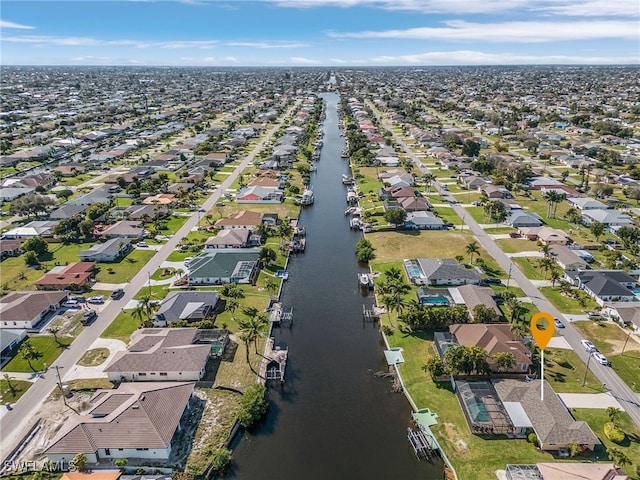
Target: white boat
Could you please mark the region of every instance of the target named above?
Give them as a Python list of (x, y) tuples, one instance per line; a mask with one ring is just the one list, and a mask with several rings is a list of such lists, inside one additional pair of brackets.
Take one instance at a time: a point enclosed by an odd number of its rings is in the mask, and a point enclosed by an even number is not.
[(306, 189), (305, 189), (299, 202), (301, 206), (302, 205), (310, 205), (314, 203), (314, 194), (312, 190), (308, 188)]

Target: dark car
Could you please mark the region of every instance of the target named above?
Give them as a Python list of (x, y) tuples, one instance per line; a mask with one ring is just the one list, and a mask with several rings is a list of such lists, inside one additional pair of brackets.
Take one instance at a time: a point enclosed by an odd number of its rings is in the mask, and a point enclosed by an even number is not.
[(97, 319), (97, 314), (94, 310), (90, 310), (85, 312), (80, 320), (82, 325), (89, 325), (96, 317)]
[(501, 279), (493, 277), (486, 277), (488, 278), (484, 278), (480, 281), (484, 284), (488, 284), (488, 285), (492, 284), (497, 285), (503, 284), (502, 283)]
[(123, 295), (124, 297), (124, 290), (120, 288), (116, 288), (118, 289), (114, 289), (111, 295), (111, 299), (115, 300), (120, 299)]

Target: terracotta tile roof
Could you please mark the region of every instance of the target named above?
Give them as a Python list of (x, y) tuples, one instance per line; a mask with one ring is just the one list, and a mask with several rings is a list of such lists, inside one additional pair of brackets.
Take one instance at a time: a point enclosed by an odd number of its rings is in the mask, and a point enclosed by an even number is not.
[(262, 213), (253, 211), (241, 210), (230, 214), (225, 218), (218, 220), (215, 225), (218, 227), (232, 226), (247, 225), (252, 226), (256, 226), (262, 223)]

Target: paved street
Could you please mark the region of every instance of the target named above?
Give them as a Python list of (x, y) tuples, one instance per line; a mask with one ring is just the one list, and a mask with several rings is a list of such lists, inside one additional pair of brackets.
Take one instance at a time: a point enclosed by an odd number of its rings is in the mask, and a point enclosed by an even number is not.
[[(569, 322), (565, 322), (566, 328), (561, 330), (560, 332), (579, 357), (606, 387), (638, 426), (640, 426), (640, 395), (632, 391), (620, 378), (611, 367), (606, 367), (594, 361), (589, 361), (590, 357), (579, 342), (583, 339), (580, 334)], [(563, 318), (562, 314), (542, 295), (533, 283), (529, 280), (492, 239), (470, 215), (466, 215), (465, 209), (460, 204), (453, 204), (452, 207), (456, 213), (466, 224), (474, 234), (479, 242), (497, 262), (505, 272), (513, 265), (511, 278), (517, 283), (540, 311), (548, 312), (554, 317)], [(418, 158), (403, 141), (392, 129), (390, 123), (384, 118), (379, 115), (373, 104), (366, 102), (385, 128), (391, 132), (396, 142), (401, 145), (412, 160), (420, 168), (421, 163)], [(449, 193), (444, 190), (439, 182), (435, 181), (434, 183), (440, 195), (447, 197)]]
[[(156, 271), (176, 248), (180, 240), (190, 232), (197, 225), (199, 218), (195, 215), (190, 217), (180, 229), (149, 261), (138, 273), (125, 288), (125, 296), (116, 301), (109, 301), (96, 321), (84, 329), (67, 350), (65, 350), (47, 372), (42, 375), (19, 401), (13, 405), (13, 409), (5, 413), (0, 420), (0, 430), (3, 440), (0, 446), (0, 460), (4, 461), (7, 457), (37, 420), (36, 411), (56, 386), (57, 378), (54, 366), (60, 367), (60, 376), (65, 376), (66, 372), (70, 371), (78, 360), (122, 310), (123, 308), (148, 281), (148, 274)], [(201, 207), (208, 211), (213, 208), (216, 202), (225, 191), (236, 179), (242, 170), (248, 166), (285, 120), (282, 120), (266, 133), (253, 150), (205, 202)], [(286, 119), (299, 104), (299, 102), (289, 108), (281, 118)]]

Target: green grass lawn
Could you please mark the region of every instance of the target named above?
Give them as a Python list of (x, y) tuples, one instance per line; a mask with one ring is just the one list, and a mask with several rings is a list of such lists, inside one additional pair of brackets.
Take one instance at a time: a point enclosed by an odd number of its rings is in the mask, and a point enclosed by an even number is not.
[(489, 216), (484, 212), (484, 207), (480, 206), (474, 207), (467, 207), (466, 209), (467, 213), (471, 215), (473, 219), (477, 222), (481, 224), (489, 224), (494, 223), (489, 220)]
[(15, 394), (12, 392), (6, 379), (3, 377), (0, 381), (0, 403), (3, 404), (9, 402), (14, 403), (29, 389), (32, 384), (31, 382), (12, 379), (10, 378), (11, 384), (15, 391)]
[(640, 389), (640, 345), (631, 338), (626, 343), (628, 331), (623, 330), (616, 324), (611, 321), (579, 321), (572, 324), (575, 327), (582, 333), (585, 338), (593, 342), (597, 349), (606, 356), (608, 360), (612, 363), (612, 367), (623, 380), (630, 388), (635, 382), (639, 391)]
[(525, 239), (510, 238), (506, 239), (498, 239), (494, 241), (504, 252), (509, 253), (515, 253), (529, 251), (539, 251), (539, 249), (535, 242), (530, 241)]
[[(418, 408), (429, 408), (438, 415), (438, 424), (431, 427), (447, 456), (452, 463), (460, 479), (490, 479), (495, 478), (494, 470), (504, 468), (507, 463), (531, 463), (556, 461), (551, 454), (540, 452), (524, 440), (496, 438), (484, 439), (470, 433), (457, 398), (448, 383), (436, 385), (422, 368), (425, 358), (429, 355), (435, 355), (431, 332), (422, 332), (406, 334), (396, 330), (389, 338), (389, 345), (402, 347), (405, 361), (399, 368), (405, 385)], [(386, 314), (382, 322), (386, 322)]]
[(96, 263), (100, 267), (100, 271), (96, 276), (97, 282), (114, 283), (118, 283), (129, 282), (140, 270), (156, 253), (154, 250), (135, 249), (119, 262), (115, 263)]
[(544, 372), (545, 378), (552, 386), (556, 392), (565, 393), (594, 393), (606, 391), (600, 382), (590, 370), (587, 375), (585, 386), (582, 386), (583, 381), (586, 370), (586, 365), (573, 350), (552, 348), (546, 348), (544, 352), (545, 362), (545, 367)]
[[(189, 250), (185, 251), (174, 250), (167, 258), (167, 261), (174, 262), (179, 262), (184, 260), (185, 258), (190, 257), (197, 255), (198, 254)], [(196, 232), (191, 232), (194, 233)]]
[(453, 223), (455, 228), (459, 228), (462, 222), (460, 218), (453, 209), (452, 207), (433, 207), (432, 209), (433, 213), (437, 215), (440, 218), (446, 223)]
[(132, 315), (134, 310), (130, 309), (122, 311), (104, 331), (101, 336), (101, 338), (114, 338), (122, 341), (128, 344), (131, 334), (139, 327), (140, 321)]
[(496, 227), (498, 228), (492, 227), (494, 228), (486, 228), (484, 229), (485, 233), (490, 234), (502, 234), (506, 233), (517, 232), (517, 229), (510, 227)]
[(168, 285), (152, 285), (151, 287), (145, 286), (140, 289), (133, 298), (135, 300), (139, 300), (146, 296), (150, 294), (151, 299), (155, 301), (159, 301), (165, 298), (169, 291)]
[[(65, 338), (58, 338), (60, 345), (54, 340), (53, 336), (41, 335), (34, 335), (32, 336), (27, 336), (35, 350), (42, 353), (42, 357), (36, 360), (32, 360), (31, 363), (36, 371), (44, 370), (46, 364), (47, 366), (51, 365), (70, 343), (69, 339)], [(2, 369), (3, 372), (33, 372), (26, 360), (22, 358), (21, 354), (18, 352)]]
[(558, 287), (541, 287), (540, 290), (551, 303), (563, 313), (572, 314), (583, 314), (589, 311), (596, 310), (599, 308), (596, 302), (591, 298), (585, 298), (586, 304), (584, 309), (576, 299), (562, 295)]
[(596, 448), (596, 453), (600, 459), (607, 458), (605, 451), (611, 448), (621, 449), (632, 462), (632, 464), (623, 468), (624, 472), (632, 478), (636, 479), (640, 478), (637, 472), (640, 472), (640, 429), (634, 423), (627, 413), (621, 412), (616, 424), (627, 436), (624, 442), (619, 445), (614, 443), (607, 439), (603, 432), (604, 426), (609, 420), (607, 415), (605, 409), (572, 409), (573, 416), (578, 420), (582, 420), (587, 422), (596, 435), (600, 438), (602, 445)]
[(174, 216), (172, 215), (165, 221), (167, 228), (160, 230), (160, 233), (166, 235), (172, 235), (176, 233), (189, 218), (190, 217), (184, 216)]
[(73, 177), (64, 177), (60, 179), (57, 183), (57, 185), (62, 186), (76, 186), (81, 184), (89, 180), (93, 176), (86, 174), (80, 174)]
[(525, 276), (530, 279), (537, 280), (543, 280), (545, 279), (543, 275), (537, 265), (536, 259), (523, 257), (512, 258), (512, 261), (517, 264), (520, 269)]

